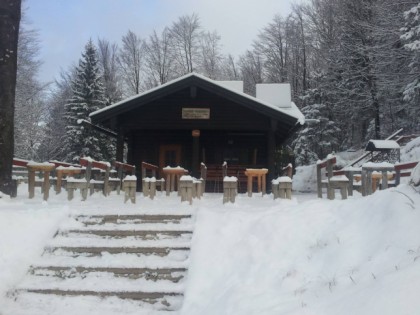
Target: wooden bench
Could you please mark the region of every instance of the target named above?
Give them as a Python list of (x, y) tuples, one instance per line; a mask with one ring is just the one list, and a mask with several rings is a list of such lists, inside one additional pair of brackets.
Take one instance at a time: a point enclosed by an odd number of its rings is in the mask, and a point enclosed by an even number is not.
[[(110, 163), (101, 161), (96, 161), (90, 158), (80, 158), (80, 165), (86, 167), (86, 175), (85, 179), (89, 186), (91, 196), (95, 189), (101, 189), (104, 195), (105, 196), (109, 196), (110, 192), (109, 178), (111, 167)], [(92, 179), (92, 174), (93, 168), (105, 171), (103, 177), (98, 179)]]
[[(335, 189), (340, 189), (342, 199), (347, 199), (347, 191), (349, 184), (349, 180), (346, 176), (342, 175), (334, 176), (333, 172), (333, 168), (336, 163), (336, 157), (330, 155), (323, 161), (319, 161), (316, 166), (317, 168), (317, 186), (318, 198), (322, 198), (322, 189), (327, 187), (327, 198), (331, 200), (335, 200)], [(327, 172), (327, 180), (322, 180), (322, 170), (325, 168)]]
[(84, 170), (80, 165), (54, 160), (50, 160), (49, 163), (51, 163), (55, 165), (55, 177), (56, 175), (55, 184), (55, 190), (57, 194), (60, 193), (63, 186), (66, 186), (66, 178), (69, 177), (74, 177), (75, 175), (79, 175), (81, 176), (84, 171)]
[(253, 187), (253, 178), (256, 178), (257, 182), (257, 191), (258, 193), (262, 192), (262, 196), (266, 194), (266, 174), (268, 173), (268, 169), (264, 168), (260, 169), (252, 169), (248, 168), (250, 169), (246, 169), (245, 174), (247, 177), (247, 192), (249, 197), (253, 196), (252, 195)]
[(55, 169), (55, 165), (51, 163), (46, 162), (44, 163), (28, 162), (26, 167), (28, 168), (28, 183), (29, 199), (33, 198), (35, 193), (35, 183), (36, 185), (35, 176), (35, 172), (43, 172), (43, 181), (42, 186), (43, 194), (43, 198), (45, 201), (49, 199), (50, 181), (50, 173)]
[(123, 179), (128, 175), (134, 176), (135, 175), (136, 167), (133, 165), (128, 164), (117, 161), (113, 161), (115, 162), (113, 164), (116, 171), (117, 177), (115, 178), (110, 178), (110, 185), (112, 186), (111, 189), (115, 189), (117, 192), (117, 194), (120, 194), (120, 190), (122, 185)]
[[(207, 166), (207, 179), (208, 185), (206, 185), (206, 191), (213, 192), (222, 192), (223, 186), (223, 180), (225, 176), (233, 176), (237, 178), (238, 182), (238, 192), (247, 192), (247, 186), (248, 178), (245, 174), (246, 168), (251, 168), (251, 166), (243, 165), (232, 165), (225, 162), (221, 165), (209, 164)], [(258, 164), (257, 166), (252, 166), (252, 168), (261, 168)]]
[(393, 178), (392, 172), (394, 172), (394, 165), (389, 163), (384, 162), (378, 163), (369, 162), (362, 165), (362, 173), (361, 177), (362, 185), (362, 195), (365, 196), (370, 195), (375, 191), (377, 186), (377, 182), (381, 182), (380, 188), (384, 189), (388, 188), (388, 180)]
[(136, 193), (137, 179), (135, 175), (127, 175), (123, 180), (122, 187), (124, 191), (125, 195), (124, 201), (125, 203), (130, 199), (132, 203), (136, 203)]
[(236, 177), (232, 176), (225, 176), (223, 182), (224, 191), (223, 194), (223, 203), (225, 203), (229, 202), (234, 203), (237, 194), (238, 186), (238, 180)]
[(212, 192), (221, 192), (222, 188), (222, 184), (224, 175), (223, 166), (214, 164), (208, 164), (210, 165), (206, 165), (205, 191)]
[(274, 180), (272, 180), (272, 191), (274, 199), (280, 198), (281, 199), (291, 199), (292, 193), (292, 179), (288, 176), (281, 176)]
[(179, 188), (179, 184), (181, 176), (189, 174), (188, 173), (188, 171), (181, 167), (163, 167), (162, 171), (165, 177), (165, 185), (166, 195), (169, 196), (170, 192), (177, 191), (180, 193)]
[(143, 186), (144, 179), (148, 177), (151, 178), (155, 177), (156, 181), (156, 187), (160, 187), (160, 191), (163, 191), (165, 186), (165, 179), (163, 178), (159, 179), (158, 177), (159, 171), (159, 167), (157, 166), (143, 161), (141, 164), (141, 168), (142, 184)]
[(11, 197), (17, 197), (17, 185), (23, 182), (28, 183), (29, 198), (33, 198), (35, 193), (35, 187), (41, 187), (41, 191), (44, 196), (44, 200), (47, 200), (49, 196), (49, 191), (51, 183), (51, 175), (55, 168), (54, 164), (46, 162), (40, 163), (35, 162), (21, 159), (17, 158), (13, 158), (13, 163), (12, 161), (13, 169), (12, 174), (13, 191)]

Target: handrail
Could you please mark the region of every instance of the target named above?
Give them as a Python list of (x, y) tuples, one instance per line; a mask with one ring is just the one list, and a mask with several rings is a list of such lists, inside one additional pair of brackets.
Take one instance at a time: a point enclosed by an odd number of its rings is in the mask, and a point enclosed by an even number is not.
[(13, 164), (12, 164), (13, 166), (26, 167), (29, 162), (28, 160), (25, 160), (17, 158), (13, 158)]
[(124, 163), (118, 161), (114, 161), (114, 166), (116, 169), (120, 169), (121, 168), (122, 170), (134, 173), (136, 168), (134, 165), (132, 165)]
[(398, 185), (400, 184), (400, 178), (402, 177), (406, 177), (411, 176), (411, 171), (407, 172), (401, 172), (401, 171), (415, 168), (420, 161), (416, 161), (414, 162), (400, 163), (395, 165), (394, 167), (396, 172), (395, 180), (395, 184)]
[(97, 161), (85, 158), (80, 158), (80, 165), (87, 167), (91, 162), (92, 167), (97, 168), (104, 170), (109, 170), (110, 168), (110, 164), (107, 162)]
[(55, 160), (50, 160), (49, 163), (51, 163), (55, 165), (57, 167), (61, 166), (62, 167), (81, 167), (81, 165), (75, 164), (64, 162), (59, 161)]
[(146, 171), (148, 170), (152, 172), (152, 176), (155, 177), (156, 177), (156, 172), (159, 171), (159, 167), (155, 165), (148, 163), (147, 163), (143, 161), (141, 164), (141, 170), (142, 178), (145, 178), (146, 176)]

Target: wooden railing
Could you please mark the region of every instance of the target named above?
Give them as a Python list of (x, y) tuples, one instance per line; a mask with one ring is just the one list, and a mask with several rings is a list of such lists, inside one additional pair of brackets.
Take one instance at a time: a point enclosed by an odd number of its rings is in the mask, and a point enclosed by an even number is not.
[(156, 178), (159, 171), (159, 167), (150, 163), (142, 162), (141, 165), (141, 174), (142, 178), (145, 178), (149, 176), (151, 177), (155, 177)]
[(400, 184), (401, 177), (407, 177), (411, 176), (411, 171), (416, 167), (419, 162), (420, 161), (414, 161), (416, 162), (400, 163), (399, 163), (394, 166), (396, 174), (395, 177), (395, 184), (396, 186)]

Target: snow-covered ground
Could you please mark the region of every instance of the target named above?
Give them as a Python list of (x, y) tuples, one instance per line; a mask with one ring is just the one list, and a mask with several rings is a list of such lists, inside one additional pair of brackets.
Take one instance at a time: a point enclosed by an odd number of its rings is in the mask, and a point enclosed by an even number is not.
[(223, 207), (204, 205), (198, 212), (193, 242), (189, 276), (183, 310), (183, 314), (379, 314), (418, 314), (420, 303), (418, 296), (420, 289), (420, 230), (418, 226), (420, 219), (420, 194), (408, 186), (401, 186), (363, 198), (359, 195), (344, 201), (340, 200), (331, 201), (315, 199), (303, 201), (295, 200), (272, 201), (269, 197), (249, 200), (245, 196), (240, 198), (237, 204)]
[[(271, 194), (263, 197), (256, 194), (251, 198), (240, 194), (235, 204), (222, 205), (222, 196), (218, 194), (208, 194), (200, 201), (194, 201), (192, 208), (196, 217), (184, 303), (181, 314), (391, 314), (415, 314), (419, 309), (420, 275), (420, 194), (411, 187), (406, 185), (376, 193), (364, 198), (357, 194), (347, 200), (336, 200), (316, 199), (314, 194), (295, 194), (292, 200), (273, 200)], [(76, 200), (67, 203), (64, 194), (52, 197), (48, 203), (42, 201), (39, 193), (34, 200), (28, 200), (23, 186), (17, 199), (0, 199), (0, 271), (0, 292), (3, 298), (7, 291), (22, 280), (28, 267), (42, 252), (44, 245), (49, 242), (60, 225), (65, 226), (69, 224), (68, 216), (72, 213), (104, 213), (112, 211), (117, 207), (124, 213), (153, 212), (160, 211), (167, 206), (169, 210), (182, 214), (183, 210), (171, 210), (180, 202), (177, 196), (159, 196), (153, 201), (143, 198), (139, 193), (137, 205), (123, 204), (122, 196), (113, 195), (106, 199), (98, 194), (84, 202)], [(114, 306), (104, 315), (113, 313), (118, 309)], [(9, 314), (6, 309), (0, 311), (4, 315)], [(183, 204), (181, 208), (191, 207)]]
[[(106, 198), (97, 193), (84, 202), (77, 198), (68, 203), (65, 192), (59, 195), (51, 193), (49, 201), (44, 202), (40, 193), (32, 200), (27, 199), (27, 186), (20, 185), (17, 199), (0, 198), (0, 315), (16, 315), (8, 307), (10, 298), (6, 297), (7, 292), (22, 283), (29, 266), (38, 260), (43, 251), (44, 246), (62, 242), (60, 238), (52, 240), (57, 229), (68, 229), (77, 224), (70, 216), (77, 214), (98, 214), (115, 213), (116, 208), (120, 214), (154, 213), (193, 214), (193, 240), (184, 240), (191, 244), (190, 258), (185, 263), (189, 269), (185, 284), (185, 299), (180, 314), (192, 315), (199, 314), (302, 314), (319, 315), (372, 314), (391, 315), (419, 314), (420, 304), (418, 297), (420, 290), (420, 192), (406, 184), (364, 197), (357, 193), (346, 200), (317, 199), (314, 193), (293, 193), (293, 200), (273, 200), (271, 195), (261, 196), (255, 193), (252, 198), (240, 194), (235, 204), (222, 204), (222, 194), (206, 194), (203, 199), (194, 201), (192, 206), (181, 202), (175, 194), (167, 197), (159, 193), (153, 201), (138, 194), (137, 204), (123, 203), (123, 196), (114, 194)], [(72, 304), (59, 305), (62, 299), (50, 299), (46, 303), (57, 303), (56, 314), (156, 314), (150, 311), (139, 313), (138, 304), (116, 299), (105, 303), (95, 298), (86, 298), (82, 304), (75, 297)], [(296, 181), (297, 185), (306, 186), (311, 173), (309, 166)], [(414, 145), (408, 153), (417, 152), (418, 146)]]

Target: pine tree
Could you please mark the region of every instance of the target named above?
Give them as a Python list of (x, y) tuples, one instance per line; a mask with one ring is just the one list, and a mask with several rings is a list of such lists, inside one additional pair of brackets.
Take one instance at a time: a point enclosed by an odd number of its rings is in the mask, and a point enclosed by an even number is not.
[(66, 130), (66, 136), (64, 146), (67, 161), (78, 162), (81, 156), (89, 156), (97, 160), (106, 160), (110, 159), (113, 150), (113, 146), (107, 138), (91, 128), (81, 123), (84, 120), (88, 120), (89, 114), (105, 106), (105, 102), (104, 89), (101, 80), (98, 64), (97, 51), (91, 40), (87, 44), (77, 67), (75, 79), (72, 82), (72, 97), (65, 106), (65, 118), (67, 123)]
[(420, 24), (420, 4), (418, 4), (404, 13), (406, 23), (403, 29), (404, 34), (400, 37), (405, 42), (404, 48), (411, 52), (411, 61), (409, 65), (410, 73), (409, 81), (406, 86), (403, 93), (404, 95), (404, 99), (407, 103), (406, 110), (406, 115), (407, 119), (406, 126), (410, 129), (418, 127), (420, 120), (419, 118), (420, 114), (419, 104), (420, 98)]
[(304, 98), (304, 100), (308, 105), (302, 108), (302, 112), (309, 123), (299, 133), (296, 139), (292, 144), (296, 155), (296, 165), (306, 165), (315, 163), (317, 160), (325, 157), (330, 153), (339, 149), (340, 142), (339, 138), (340, 130), (336, 123), (332, 119), (332, 112), (320, 90), (316, 89), (307, 90), (307, 94)]

